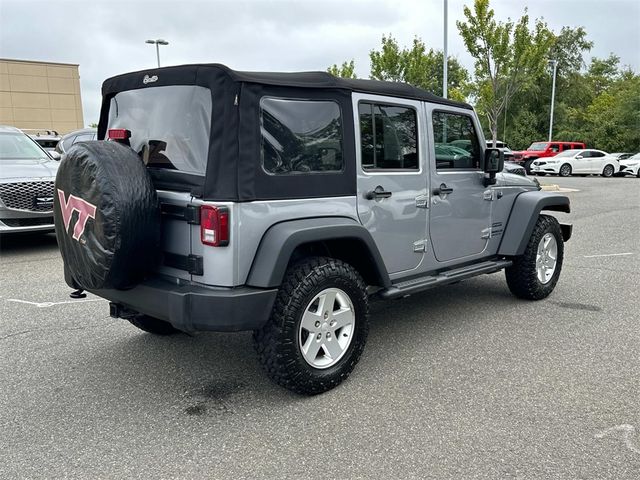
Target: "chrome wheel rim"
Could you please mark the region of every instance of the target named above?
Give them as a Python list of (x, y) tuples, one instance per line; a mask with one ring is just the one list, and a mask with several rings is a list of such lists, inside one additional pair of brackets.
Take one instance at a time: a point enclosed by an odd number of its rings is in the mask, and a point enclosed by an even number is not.
[(350, 345), (353, 337), (355, 324), (355, 312), (349, 296), (339, 288), (328, 288), (318, 293), (306, 307), (303, 314), (298, 334), (299, 347), (305, 361), (311, 366), (318, 369), (325, 369), (334, 365), (344, 356)]
[(547, 284), (553, 276), (556, 270), (558, 246), (555, 236), (551, 233), (546, 233), (539, 242), (537, 250), (536, 261), (536, 270), (538, 280), (543, 284)]
[(561, 176), (568, 176), (570, 173), (570, 167), (566, 165), (563, 165), (561, 168), (560, 172)]

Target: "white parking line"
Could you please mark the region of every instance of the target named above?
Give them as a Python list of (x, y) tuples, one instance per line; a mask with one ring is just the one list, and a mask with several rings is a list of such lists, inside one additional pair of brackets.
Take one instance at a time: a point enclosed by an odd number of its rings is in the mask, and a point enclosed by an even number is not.
[(604, 254), (590, 255), (586, 255), (582, 257), (585, 258), (589, 258), (606, 257), (621, 256), (625, 256), (634, 255), (634, 253), (632, 252), (628, 252), (626, 253)]
[(607, 429), (595, 435), (594, 438), (601, 439), (605, 437), (614, 433), (621, 432), (621, 436), (624, 443), (627, 449), (635, 453), (640, 454), (640, 449), (634, 445), (634, 436), (636, 430), (634, 426), (627, 424), (622, 424)]
[(27, 304), (32, 305), (38, 308), (47, 308), (58, 305), (68, 304), (83, 303), (90, 302), (103, 301), (103, 299), (94, 299), (76, 300), (57, 302), (34, 302), (18, 299), (7, 299), (6, 302), (11, 302)]

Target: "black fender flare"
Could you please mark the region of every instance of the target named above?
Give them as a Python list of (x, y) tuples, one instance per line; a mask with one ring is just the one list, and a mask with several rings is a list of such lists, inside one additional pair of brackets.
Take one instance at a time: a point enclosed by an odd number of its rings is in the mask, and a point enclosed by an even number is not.
[(388, 287), (392, 284), (379, 251), (369, 231), (355, 220), (345, 217), (319, 217), (321, 218), (299, 219), (277, 223), (269, 228), (262, 237), (248, 275), (246, 284), (253, 287), (272, 288), (280, 286), (293, 253), (299, 246), (310, 243), (327, 241), (346, 240), (354, 241), (358, 246), (358, 251), (353, 254), (359, 256), (366, 255), (369, 267), (373, 269), (378, 285)]
[[(524, 192), (517, 196), (512, 207), (498, 251), (499, 255), (512, 256), (523, 255), (541, 210), (556, 211), (570, 213), (570, 201), (568, 197), (558, 193), (538, 191)], [(567, 241), (571, 234), (571, 225), (561, 225), (563, 233), (563, 240)]]

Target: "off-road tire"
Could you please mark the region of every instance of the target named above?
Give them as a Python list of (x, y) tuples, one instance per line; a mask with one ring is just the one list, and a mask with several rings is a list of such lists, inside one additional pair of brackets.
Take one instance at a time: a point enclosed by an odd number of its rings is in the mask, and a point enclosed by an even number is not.
[(136, 327), (146, 332), (157, 335), (165, 336), (179, 333), (179, 331), (168, 322), (145, 315), (140, 314), (128, 319), (129, 322)]
[(527, 175), (531, 175), (532, 174), (531, 169), (532, 162), (538, 159), (536, 158), (532, 158), (524, 161), (524, 167)]
[(571, 165), (567, 164), (563, 164), (560, 168), (557, 174), (561, 177), (566, 177), (570, 176), (572, 172), (572, 168)]
[[(505, 270), (506, 278), (509, 289), (517, 297), (530, 300), (540, 300), (546, 298), (554, 289), (562, 269), (564, 246), (561, 228), (558, 222), (554, 217), (546, 215), (540, 215), (535, 226), (523, 255), (513, 258), (513, 265)], [(555, 271), (548, 283), (544, 284), (538, 280), (536, 269), (536, 260), (538, 244), (546, 233), (553, 234), (557, 243), (557, 261)]]
[[(313, 395), (323, 393), (337, 386), (348, 377), (357, 363), (364, 348), (368, 333), (369, 306), (365, 283), (360, 275), (351, 265), (336, 259), (324, 257), (313, 257), (302, 260), (288, 269), (275, 301), (270, 318), (265, 326), (253, 334), (254, 346), (261, 364), (269, 377), (277, 384), (298, 394)], [(344, 354), (337, 363), (325, 369), (314, 368), (306, 362), (300, 349), (298, 338), (301, 319), (307, 306), (317, 294), (328, 288), (339, 288), (348, 295), (353, 305), (355, 316), (355, 328), (351, 342)]]
[(609, 164), (606, 164), (602, 172), (602, 176), (606, 178), (612, 177), (614, 173), (614, 169), (615, 170), (613, 166)]

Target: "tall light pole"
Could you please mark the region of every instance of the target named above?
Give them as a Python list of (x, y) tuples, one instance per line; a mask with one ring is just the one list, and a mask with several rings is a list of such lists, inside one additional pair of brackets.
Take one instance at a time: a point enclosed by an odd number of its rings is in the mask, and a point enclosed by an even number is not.
[(167, 45), (170, 43), (162, 39), (157, 39), (155, 40), (146, 40), (145, 43), (150, 44), (155, 44), (156, 48), (157, 60), (158, 69), (160, 66), (159, 45)]
[(549, 63), (553, 68), (552, 92), (551, 97), (550, 120), (549, 131), (549, 136), (548, 141), (551, 142), (552, 140), (553, 124), (554, 108), (555, 90), (556, 80), (557, 64), (557, 60), (549, 60)]
[(443, 98), (447, 99), (448, 93), (448, 81), (447, 77), (448, 71), (448, 47), (447, 43), (448, 20), (448, 0), (444, 0), (444, 38), (443, 61)]

